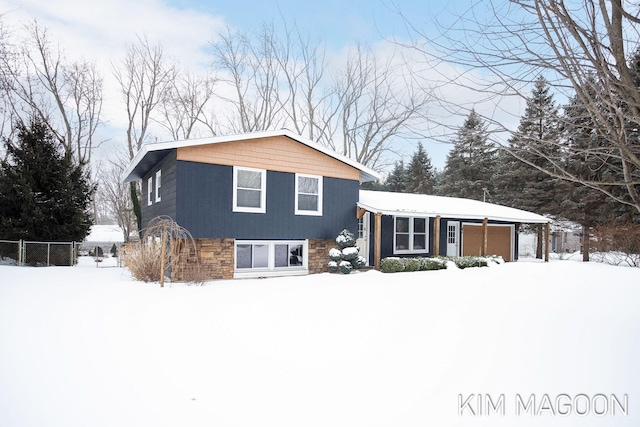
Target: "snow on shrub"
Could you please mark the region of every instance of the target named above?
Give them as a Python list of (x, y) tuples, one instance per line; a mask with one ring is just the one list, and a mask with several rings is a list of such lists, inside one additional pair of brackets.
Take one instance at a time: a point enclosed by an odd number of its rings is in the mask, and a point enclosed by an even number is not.
[(348, 274), (352, 271), (353, 267), (350, 261), (341, 261), (339, 265), (339, 269), (342, 274)]
[(404, 271), (404, 265), (401, 258), (394, 257), (389, 257), (381, 260), (380, 268), (381, 272), (386, 273), (391, 273), (400, 272)]
[(338, 272), (338, 263), (335, 261), (330, 261), (328, 264), (328, 269), (330, 273), (334, 273)]
[(423, 271), (446, 269), (448, 264), (461, 269), (472, 267), (484, 267), (490, 265), (500, 264), (505, 261), (499, 256), (492, 255), (484, 257), (474, 256), (457, 257), (409, 258), (388, 257), (381, 260), (381, 265), (380, 270), (384, 273)]
[(336, 262), (342, 260), (342, 253), (339, 249), (333, 248), (329, 251), (329, 257), (331, 260)]
[(336, 239), (336, 243), (339, 248), (342, 249), (349, 247), (354, 247), (356, 242), (353, 233), (346, 229), (343, 229), (343, 230), (338, 236)]
[(338, 248), (332, 248), (329, 252), (330, 261), (328, 265), (329, 272), (333, 273), (338, 271), (343, 274), (349, 274), (352, 270), (361, 268), (366, 265), (366, 261), (363, 257), (359, 256), (359, 249), (356, 245), (356, 240), (353, 234), (349, 230), (345, 229), (337, 236), (336, 241)]
[(357, 247), (347, 247), (342, 250), (342, 255), (344, 259), (345, 260), (350, 261), (355, 260), (358, 258), (359, 254), (359, 248)]

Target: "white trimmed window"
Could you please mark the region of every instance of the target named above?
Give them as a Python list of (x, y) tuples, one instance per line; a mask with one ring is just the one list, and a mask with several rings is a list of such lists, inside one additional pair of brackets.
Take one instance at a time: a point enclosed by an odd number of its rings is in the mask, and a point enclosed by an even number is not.
[(153, 188), (153, 178), (152, 176), (148, 178), (147, 189), (148, 201), (147, 199), (148, 205), (149, 206), (151, 206), (153, 202), (152, 200)]
[(295, 195), (295, 215), (311, 215), (322, 216), (322, 208), (323, 178), (320, 176), (299, 174), (295, 174), (295, 186), (296, 190)]
[(160, 191), (161, 185), (161, 170), (156, 171), (155, 180), (155, 201), (156, 203), (161, 201)]
[(400, 217), (398, 216), (394, 218), (394, 254), (400, 254), (423, 253), (428, 252), (428, 218)]
[(299, 274), (306, 274), (308, 270), (307, 265), (307, 241), (244, 241), (240, 240), (235, 242), (235, 277), (247, 277), (251, 276)]
[(238, 167), (234, 167), (233, 188), (233, 212), (266, 213), (266, 170)]

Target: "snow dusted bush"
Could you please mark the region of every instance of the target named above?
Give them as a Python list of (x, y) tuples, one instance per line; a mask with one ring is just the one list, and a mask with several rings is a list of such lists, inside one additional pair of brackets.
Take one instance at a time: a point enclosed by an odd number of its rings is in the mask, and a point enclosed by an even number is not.
[(359, 256), (359, 249), (356, 245), (356, 240), (353, 234), (349, 230), (345, 229), (336, 237), (336, 243), (339, 248), (334, 248), (329, 251), (329, 255), (330, 261), (328, 265), (328, 270), (333, 273), (338, 271), (343, 274), (349, 274), (352, 270), (361, 268), (366, 265), (366, 261), (363, 257)]
[(352, 271), (353, 267), (350, 261), (341, 261), (339, 265), (339, 269), (342, 274), (348, 274)]
[(329, 251), (329, 257), (331, 260), (332, 261), (337, 262), (341, 260), (342, 260), (342, 253), (339, 249), (333, 248)]
[(355, 260), (351, 261), (351, 262), (355, 269), (359, 269), (365, 267), (367, 262), (365, 258), (361, 256), (358, 256)]
[(335, 261), (330, 261), (328, 264), (328, 269), (330, 273), (337, 273), (339, 268), (338, 263)]
[(336, 239), (336, 243), (339, 248), (342, 249), (355, 246), (356, 242), (354, 235), (349, 230), (345, 229), (343, 229), (343, 230), (338, 236)]
[(359, 254), (359, 248), (354, 246), (355, 247), (347, 247), (342, 250), (342, 255), (344, 260), (350, 261), (355, 260), (358, 258)]
[(428, 271), (435, 270), (446, 269), (446, 261), (441, 258), (420, 258), (420, 271)]
[(381, 272), (386, 273), (391, 273), (400, 272), (404, 271), (404, 264), (401, 258), (393, 257), (389, 257), (381, 260), (380, 268)]
[(424, 271), (446, 269), (449, 263), (461, 269), (472, 267), (483, 267), (494, 264), (500, 264), (505, 261), (499, 256), (492, 255), (484, 257), (472, 256), (458, 257), (408, 258), (389, 257), (381, 260), (381, 272), (386, 273)]

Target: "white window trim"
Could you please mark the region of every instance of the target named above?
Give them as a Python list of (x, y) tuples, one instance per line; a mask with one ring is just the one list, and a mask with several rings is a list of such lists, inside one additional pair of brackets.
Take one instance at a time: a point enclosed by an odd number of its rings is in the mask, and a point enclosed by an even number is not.
[[(267, 177), (266, 170), (262, 169), (249, 168), (245, 167), (241, 167), (233, 166), (233, 212), (262, 213), (266, 213), (266, 179)], [(237, 203), (237, 181), (238, 171), (243, 171), (241, 170), (248, 171), (257, 172), (261, 173), (261, 206), (258, 208), (246, 207), (238, 206)]]
[(148, 206), (151, 206), (153, 203), (152, 199), (153, 187), (153, 176), (151, 176), (148, 178), (147, 187), (147, 193), (148, 199), (147, 197)]
[[(393, 254), (424, 254), (429, 253), (429, 217), (414, 217), (398, 215), (393, 217), (394, 228), (393, 237)], [(409, 218), (409, 244), (410, 248), (407, 250), (396, 250), (396, 237), (397, 236), (396, 227), (397, 225), (396, 218)], [(414, 219), (425, 219), (425, 249), (413, 249), (414, 235)]]
[(155, 175), (155, 202), (157, 203), (161, 201), (160, 191), (161, 185), (161, 170), (158, 170)]
[[(295, 215), (322, 216), (323, 214), (323, 177), (315, 175), (301, 174), (295, 173)], [(306, 210), (302, 210), (298, 209), (298, 199), (299, 195), (298, 186), (298, 181), (300, 177), (311, 178), (318, 180), (318, 210), (314, 211)]]
[[(236, 240), (234, 244), (234, 278), (246, 278), (305, 275), (308, 274), (308, 240)], [(237, 268), (236, 254), (238, 245), (267, 245), (269, 248), (268, 263), (268, 267), (264, 268)], [(275, 267), (274, 251), (277, 244), (303, 244), (303, 249), (302, 266), (296, 267)]]

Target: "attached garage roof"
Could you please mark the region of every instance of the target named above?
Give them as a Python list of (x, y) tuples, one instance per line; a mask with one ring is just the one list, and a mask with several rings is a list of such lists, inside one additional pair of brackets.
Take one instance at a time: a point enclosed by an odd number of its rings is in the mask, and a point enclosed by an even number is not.
[(361, 182), (365, 182), (378, 180), (382, 177), (379, 173), (355, 161), (337, 153), (326, 147), (320, 144), (304, 138), (290, 131), (283, 129), (284, 130), (258, 132), (179, 141), (175, 141), (147, 144), (143, 146), (128, 166), (123, 175), (123, 181), (128, 182), (142, 179), (152, 167), (165, 157), (170, 151), (182, 147), (187, 147), (234, 142), (278, 136), (282, 136), (287, 137), (357, 169), (361, 172)]
[(359, 199), (358, 206), (371, 212), (389, 215), (399, 215), (433, 217), (438, 216), (450, 218), (471, 219), (481, 219), (485, 218), (496, 221), (527, 223), (549, 223), (550, 219), (531, 212), (490, 203), (468, 199), (418, 194), (397, 193), (361, 190)]

